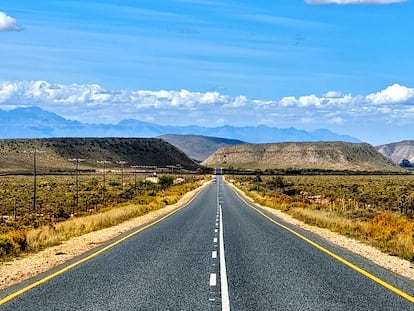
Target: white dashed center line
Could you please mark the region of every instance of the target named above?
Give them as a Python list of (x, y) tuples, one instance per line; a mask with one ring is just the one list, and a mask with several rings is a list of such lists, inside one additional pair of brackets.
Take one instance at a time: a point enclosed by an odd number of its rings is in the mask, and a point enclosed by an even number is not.
[[(212, 251), (211, 256), (213, 260), (211, 264), (213, 268), (212, 271), (216, 271), (216, 273), (210, 273), (210, 278), (209, 282), (210, 286), (216, 288), (215, 290), (211, 289), (212, 294), (215, 292), (221, 296), (221, 311), (230, 311), (230, 306), (228, 288), (227, 274), (225, 260), (224, 244), (223, 223), (223, 218), (222, 207), (220, 199), (219, 183), (217, 183), (217, 212), (215, 222), (215, 230), (214, 228), (215, 237), (213, 238), (214, 248), (219, 248), (219, 250)], [(217, 273), (220, 273), (220, 287), (217, 288)], [(216, 258), (219, 257), (220, 270), (218, 272)], [(217, 300), (214, 298), (210, 297), (208, 301), (213, 302)]]
[(217, 284), (217, 278), (216, 273), (211, 273), (210, 276), (210, 286), (216, 286)]

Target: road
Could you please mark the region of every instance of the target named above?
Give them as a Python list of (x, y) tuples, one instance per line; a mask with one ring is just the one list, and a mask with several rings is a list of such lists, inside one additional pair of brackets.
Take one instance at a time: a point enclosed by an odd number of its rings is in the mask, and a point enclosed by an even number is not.
[(386, 285), (379, 284), (360, 272), (356, 271), (284, 228), (270, 221), (251, 208), (218, 176), (217, 183), (212, 183), (196, 197), (190, 205), (164, 220), (85, 262), (76, 266), (29, 290), (24, 289), (12, 299), (7, 298), (20, 288), (16, 287), (0, 292), (0, 310), (231, 310), (414, 310), (414, 304), (405, 298), (389, 289), (387, 285), (396, 287), (409, 297), (414, 296), (414, 282), (395, 275), (360, 258), (296, 228), (294, 230), (362, 269), (379, 277)]

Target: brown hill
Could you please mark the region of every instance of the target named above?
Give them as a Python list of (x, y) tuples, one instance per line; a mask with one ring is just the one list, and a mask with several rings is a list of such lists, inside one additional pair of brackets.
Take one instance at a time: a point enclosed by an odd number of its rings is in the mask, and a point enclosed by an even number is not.
[(80, 169), (96, 169), (101, 167), (98, 161), (106, 160), (111, 161), (106, 167), (119, 167), (118, 161), (126, 161), (125, 168), (132, 165), (166, 167), (166, 166), (179, 164), (186, 169), (193, 170), (199, 167), (181, 151), (170, 144), (160, 139), (150, 138), (52, 138), (50, 139), (6, 139), (0, 140), (0, 173), (28, 173), (33, 171), (33, 150), (40, 150), (41, 152), (37, 154), (37, 165), (39, 172), (54, 172), (65, 171), (73, 169), (74, 164), (68, 161), (71, 158), (81, 158), (86, 160), (80, 163)]
[(310, 169), (333, 170), (372, 171), (400, 171), (400, 168), (387, 158), (381, 154), (371, 145), (364, 143), (324, 142), (298, 142), (294, 143), (260, 144), (246, 144), (221, 148), (202, 163), (204, 166), (215, 167), (250, 169)]
[(398, 142), (387, 144), (381, 145), (376, 147), (378, 151), (395, 162), (395, 163), (400, 164), (402, 160), (406, 159), (410, 161), (412, 163), (414, 163), (414, 141), (400, 141), (402, 142)]
[(188, 135), (166, 134), (158, 137), (164, 140), (175, 146), (187, 154), (191, 158), (197, 161), (202, 161), (212, 154), (217, 150), (222, 147), (232, 145), (243, 144), (244, 142), (239, 140), (205, 136), (199, 135)]

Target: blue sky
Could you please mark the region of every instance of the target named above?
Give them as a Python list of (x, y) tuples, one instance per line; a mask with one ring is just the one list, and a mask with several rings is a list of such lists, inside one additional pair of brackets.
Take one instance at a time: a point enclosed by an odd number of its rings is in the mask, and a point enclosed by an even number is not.
[(114, 123), (130, 118), (162, 124), (218, 126), (228, 124), (238, 126), (263, 124), (280, 128), (291, 127), (308, 130), (326, 128), (376, 144), (414, 138), (412, 127), (414, 119), (414, 71), (412, 29), (413, 1), (383, 0), (294, 0), (260, 1), (177, 0), (107, 1), (102, 0), (30, 1), (4, 1), (0, 7), (0, 109), (7, 110), (20, 106), (36, 105), (71, 119), (92, 123)]

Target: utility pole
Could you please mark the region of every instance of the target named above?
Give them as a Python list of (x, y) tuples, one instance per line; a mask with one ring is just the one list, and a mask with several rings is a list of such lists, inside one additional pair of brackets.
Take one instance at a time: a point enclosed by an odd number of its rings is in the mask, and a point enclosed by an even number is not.
[(106, 170), (106, 164), (110, 164), (112, 162), (107, 160), (101, 160), (103, 161), (98, 161), (96, 162), (103, 165), (103, 187), (102, 192), (103, 202), (105, 206), (105, 196), (106, 180), (105, 172)]
[[(71, 159), (69, 159), (70, 162), (74, 162), (76, 167), (76, 173), (75, 171), (76, 177), (76, 193), (75, 202), (76, 210), (78, 210), (79, 200), (79, 177), (78, 179), (79, 171), (79, 162), (81, 162), (85, 161), (85, 159), (75, 158)], [(74, 214), (74, 210), (72, 210), (72, 214)]]
[(37, 191), (37, 168), (37, 154), (45, 152), (46, 151), (42, 151), (35, 149), (31, 151), (29, 152), (32, 153), (33, 153), (33, 211), (36, 211)]
[(121, 181), (122, 191), (124, 188), (123, 178), (124, 174), (124, 168), (123, 168), (126, 163), (127, 165), (127, 162), (125, 161), (118, 161), (117, 163), (121, 165)]
[(140, 166), (134, 165), (130, 167), (134, 169), (134, 194), (136, 194), (137, 186), (137, 168)]

